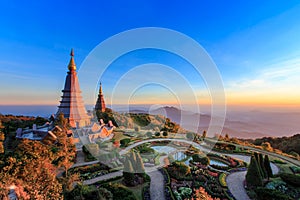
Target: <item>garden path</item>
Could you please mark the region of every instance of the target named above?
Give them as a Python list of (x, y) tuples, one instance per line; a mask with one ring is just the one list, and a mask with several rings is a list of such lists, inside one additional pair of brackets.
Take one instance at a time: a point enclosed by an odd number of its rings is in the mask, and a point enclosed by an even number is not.
[(89, 185), (97, 182), (100, 181), (106, 180), (120, 176), (124, 175), (123, 174), (123, 171), (121, 170), (119, 171), (118, 171), (110, 173), (100, 176), (99, 176), (95, 178), (83, 181), (83, 185)]
[(164, 186), (165, 184), (164, 178), (161, 172), (156, 169), (157, 170), (152, 171), (148, 173), (147, 173), (150, 177), (151, 178), (150, 189), (150, 194), (151, 200), (165, 200)]
[(80, 162), (78, 162), (71, 166), (73, 167), (70, 168), (85, 166), (94, 164), (99, 163), (99, 160), (94, 160), (96, 161), (84, 162), (78, 163)]
[(245, 179), (245, 174), (246, 176), (247, 171), (239, 171), (241, 172), (237, 172), (231, 173), (231, 174), (227, 176), (226, 181), (228, 187), (233, 196), (238, 200), (250, 200), (250, 199), (247, 194), (243, 183)]

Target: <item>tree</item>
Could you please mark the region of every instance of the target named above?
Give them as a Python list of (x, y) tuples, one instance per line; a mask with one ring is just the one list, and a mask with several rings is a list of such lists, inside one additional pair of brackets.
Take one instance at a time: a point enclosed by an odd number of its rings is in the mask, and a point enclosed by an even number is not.
[(126, 172), (130, 173), (134, 173), (134, 171), (131, 161), (130, 162), (130, 157), (128, 156), (126, 156), (124, 162), (124, 167), (123, 171)]
[(225, 135), (225, 139), (224, 137), (225, 141), (229, 141), (230, 137), (229, 138), (229, 134), (226, 133)]
[(258, 168), (262, 178), (264, 178), (264, 176), (260, 163), (259, 155), (261, 155), (257, 152), (254, 152), (254, 156), (258, 165)]
[(252, 155), (249, 167), (247, 171), (246, 178), (247, 185), (250, 187), (259, 187), (263, 185), (263, 182), (261, 174), (259, 168), (259, 166), (256, 159), (254, 155)]
[(265, 155), (264, 160), (264, 166), (266, 170), (268, 179), (273, 176), (273, 173), (271, 168), (269, 159), (268, 155)]
[(125, 147), (130, 143), (131, 139), (129, 138), (125, 138), (121, 140), (120, 141), (121, 147)]
[(189, 140), (193, 140), (195, 138), (195, 134), (191, 132), (187, 132), (189, 133), (186, 133), (186, 138)]
[(70, 128), (70, 126), (68, 121), (69, 120), (64, 117), (64, 113), (60, 112), (58, 117), (56, 121), (56, 124), (62, 128), (64, 133), (66, 134), (68, 129)]
[(129, 156), (126, 156), (125, 159), (124, 164), (123, 175), (125, 184), (130, 186), (134, 186), (135, 184), (134, 182), (135, 178), (134, 169), (132, 165), (131, 160)]
[(173, 163), (170, 168), (171, 168), (172, 172), (172, 173), (181, 178), (185, 177), (189, 174), (191, 173), (190, 169), (191, 168), (184, 163), (182, 162), (173, 162)]
[[(76, 176), (70, 176), (63, 178), (64, 180), (56, 178), (59, 167), (64, 167), (67, 176), (67, 171), (72, 164), (75, 158), (76, 152), (75, 146), (70, 138), (67, 138), (66, 132), (68, 127), (67, 122), (61, 114), (60, 119), (56, 122), (65, 127), (63, 131), (58, 129), (52, 132), (57, 136), (57, 144), (50, 143), (47, 145), (39, 141), (35, 141), (24, 139), (20, 141), (14, 150), (13, 154), (6, 155), (4, 164), (0, 168), (0, 192), (8, 193), (6, 189), (9, 184), (15, 187), (15, 191), (19, 199), (63, 199), (62, 193), (64, 189), (71, 188), (73, 182), (76, 178)], [(6, 197), (1, 194), (0, 195), (0, 199), (5, 199)], [(10, 175), (8, 177), (4, 174)]]
[(80, 177), (79, 173), (73, 173), (75, 174), (70, 174), (67, 176), (58, 178), (60, 179), (58, 180), (62, 183), (64, 192), (69, 192), (73, 190), (75, 185), (74, 183), (80, 181)]
[(200, 189), (195, 189), (195, 194), (194, 192), (192, 200), (218, 200), (214, 198), (213, 198), (207, 193), (203, 187), (198, 188)]
[(205, 139), (207, 136), (207, 132), (204, 130), (202, 134), (202, 138)]
[(267, 172), (264, 165), (264, 159), (262, 154), (259, 154), (259, 165), (261, 169), (262, 175), (263, 178), (267, 178), (268, 177)]
[(161, 136), (160, 135), (160, 132), (156, 132), (155, 135), (157, 137)]
[(0, 119), (0, 154), (4, 153), (5, 149), (4, 148), (4, 144), (3, 144), (5, 139), (5, 135), (2, 131), (2, 130), (4, 127), (3, 125), (2, 127), (2, 122)]
[(151, 133), (150, 131), (146, 133), (146, 136), (149, 138), (153, 137), (152, 136), (152, 131)]
[(207, 165), (206, 166), (210, 164), (210, 159), (206, 156), (198, 153), (193, 155), (192, 154), (192, 158), (194, 162), (199, 162), (203, 165)]
[(297, 160), (299, 158), (299, 154), (298, 153), (294, 151), (290, 151), (289, 154), (290, 155), (296, 158)]
[(144, 165), (142, 160), (142, 156), (141, 158), (140, 153), (136, 152), (135, 151), (136, 157), (136, 171), (135, 169), (136, 173), (144, 173), (145, 171)]
[(140, 127), (138, 126), (137, 126), (133, 129), (137, 132), (141, 131), (140, 130)]
[(163, 134), (164, 137), (167, 137), (168, 136), (168, 132), (164, 131)]
[(268, 142), (264, 142), (260, 145), (262, 146), (264, 150), (269, 151), (273, 151), (273, 149), (270, 143)]

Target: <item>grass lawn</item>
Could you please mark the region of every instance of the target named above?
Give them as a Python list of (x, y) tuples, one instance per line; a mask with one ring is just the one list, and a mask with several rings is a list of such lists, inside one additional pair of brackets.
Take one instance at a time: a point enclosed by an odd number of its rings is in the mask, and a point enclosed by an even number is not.
[(127, 187), (129, 190), (133, 192), (136, 198), (136, 199), (141, 200), (142, 200), (143, 194), (142, 196), (142, 192), (144, 185), (143, 183), (143, 185), (139, 185), (134, 187)]
[(115, 180), (109, 181), (111, 180), (101, 181), (95, 184), (99, 185), (97, 184), (111, 183), (115, 183), (123, 185), (125, 187), (132, 192), (135, 196), (137, 200), (142, 200), (142, 192), (143, 188), (146, 183), (142, 185), (140, 185), (133, 187), (128, 187), (124, 185), (123, 184), (123, 177), (119, 178)]
[(129, 137), (124, 135), (123, 132), (114, 132), (114, 137), (112, 138), (118, 141), (119, 141), (126, 138), (131, 138)]
[[(295, 166), (294, 165), (288, 162), (284, 161), (286, 163), (284, 164), (276, 163), (272, 163), (274, 164), (281, 170), (278, 172), (283, 173), (289, 173), (293, 174), (292, 170), (290, 168), (291, 166)], [(270, 160), (271, 162), (275, 160), (280, 160), (280, 159), (272, 157), (270, 157)]]

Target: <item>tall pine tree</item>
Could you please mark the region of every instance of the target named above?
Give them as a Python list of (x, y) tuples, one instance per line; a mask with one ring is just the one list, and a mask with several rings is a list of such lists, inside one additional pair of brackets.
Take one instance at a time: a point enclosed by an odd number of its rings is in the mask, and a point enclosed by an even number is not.
[(253, 156), (252, 154), (250, 163), (246, 176), (246, 181), (248, 186), (251, 187), (258, 187), (263, 185), (263, 179), (260, 172), (258, 163), (254, 154)]
[(262, 154), (259, 154), (259, 163), (261, 170), (263, 178), (267, 178), (268, 177), (267, 172), (264, 165), (264, 159)]
[(139, 152), (136, 152), (136, 172), (139, 173), (144, 173), (145, 171), (144, 165), (142, 159), (142, 157), (141, 157)]
[(264, 160), (264, 166), (266, 170), (268, 179), (273, 176), (273, 173), (271, 168), (269, 159), (268, 155), (265, 155)]
[(0, 155), (2, 152), (3, 154), (5, 150), (4, 149), (4, 145), (5, 135), (2, 131), (2, 128), (4, 128), (4, 126), (2, 126), (2, 122), (0, 119)]
[(254, 152), (254, 156), (258, 165), (259, 171), (262, 178), (264, 177), (264, 175), (260, 166), (262, 166), (260, 164), (259, 153), (258, 152)]

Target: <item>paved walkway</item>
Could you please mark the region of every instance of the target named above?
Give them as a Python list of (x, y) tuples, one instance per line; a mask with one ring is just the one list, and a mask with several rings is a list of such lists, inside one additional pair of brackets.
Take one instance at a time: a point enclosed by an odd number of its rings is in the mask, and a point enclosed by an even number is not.
[(161, 172), (157, 170), (156, 170), (148, 173), (148, 174), (151, 178), (150, 189), (150, 194), (151, 200), (165, 200), (164, 185), (164, 178)]
[(90, 165), (94, 164), (99, 163), (99, 160), (94, 161), (80, 163), (75, 163), (71, 168), (83, 166)]
[(146, 173), (150, 176), (151, 180), (150, 187), (150, 194), (151, 200), (165, 200), (164, 185), (164, 177), (163, 175), (158, 169), (163, 167), (165, 164), (163, 160), (169, 156), (161, 156), (159, 159), (159, 165), (157, 166), (149, 167), (145, 167), (145, 169)]
[(250, 199), (247, 194), (243, 183), (245, 179), (246, 171), (241, 171), (243, 172), (236, 172), (231, 174), (227, 176), (226, 181), (227, 184), (230, 191), (237, 200), (250, 200)]
[(83, 185), (89, 185), (97, 182), (100, 181), (106, 180), (120, 176), (124, 175), (123, 174), (123, 171), (121, 170), (119, 171), (113, 172), (111, 173), (96, 177), (96, 178), (91, 179), (83, 181)]

